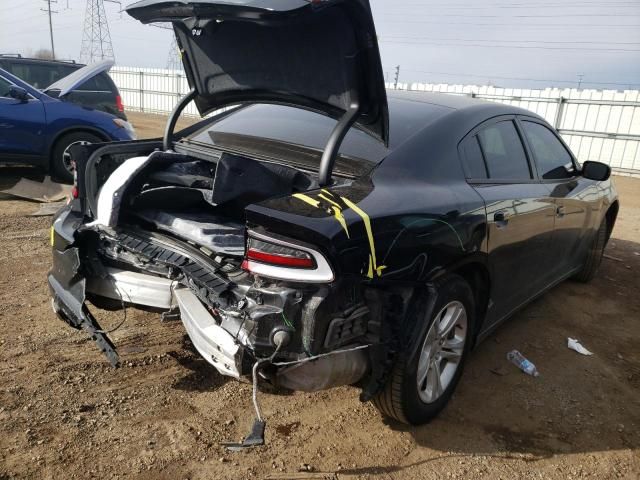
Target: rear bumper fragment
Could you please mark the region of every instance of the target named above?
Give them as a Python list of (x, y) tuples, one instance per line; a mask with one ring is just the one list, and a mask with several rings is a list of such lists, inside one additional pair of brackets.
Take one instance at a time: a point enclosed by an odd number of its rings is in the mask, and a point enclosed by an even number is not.
[(243, 350), (231, 334), (216, 324), (215, 320), (197, 297), (188, 288), (178, 288), (174, 292), (180, 311), (182, 321), (188, 334), (195, 347), (205, 360), (214, 366), (221, 374), (237, 378), (241, 376), (242, 355)]

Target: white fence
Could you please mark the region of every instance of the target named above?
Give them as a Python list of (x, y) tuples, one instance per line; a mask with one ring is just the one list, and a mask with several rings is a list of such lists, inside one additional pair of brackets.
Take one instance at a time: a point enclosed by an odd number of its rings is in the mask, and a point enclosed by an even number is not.
[[(640, 90), (583, 90), (548, 88), (543, 90), (503, 88), (486, 86), (412, 83), (414, 84), (387, 84), (387, 88), (417, 91), (429, 91), (460, 95), (466, 95), (516, 106), (533, 111), (555, 126), (580, 160), (598, 160), (606, 163), (619, 172), (635, 174), (640, 174)], [(110, 73), (118, 87), (128, 110), (163, 114), (169, 113), (179, 98), (187, 93), (189, 89), (185, 75), (182, 71), (125, 67), (114, 67)], [(198, 115), (192, 103), (184, 112), (188, 115)]]

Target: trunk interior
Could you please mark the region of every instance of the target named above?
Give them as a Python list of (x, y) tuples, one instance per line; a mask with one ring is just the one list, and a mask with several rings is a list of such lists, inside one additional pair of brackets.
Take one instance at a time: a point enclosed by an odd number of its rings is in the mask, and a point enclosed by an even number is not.
[[(246, 206), (271, 198), (305, 191), (316, 186), (315, 176), (285, 165), (259, 161), (243, 156), (222, 152), (216, 163), (180, 154), (155, 152), (153, 159), (129, 181), (119, 206), (119, 224), (139, 227), (151, 231), (158, 231), (207, 249), (220, 256), (242, 258), (245, 252), (245, 231), (244, 210)], [(100, 176), (106, 180), (108, 170), (114, 173), (113, 164)]]

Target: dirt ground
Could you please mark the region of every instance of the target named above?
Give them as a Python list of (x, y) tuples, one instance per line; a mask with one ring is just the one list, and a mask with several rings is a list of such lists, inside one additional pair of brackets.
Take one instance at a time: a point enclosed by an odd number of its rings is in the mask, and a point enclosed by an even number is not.
[[(253, 417), (250, 386), (223, 378), (192, 350), (180, 322), (161, 323), (159, 315), (128, 309), (126, 323), (112, 335), (125, 365), (114, 371), (85, 334), (70, 329), (52, 314), (45, 278), (50, 262), (48, 239), (49, 217), (28, 217), (37, 204), (0, 196), (0, 480), (17, 479), (121, 478), (152, 479), (392, 479), (480, 478), (497, 479), (640, 478), (640, 189), (640, 179), (616, 177), (622, 208), (599, 274), (590, 285), (566, 281), (521, 312), (473, 351), (454, 399), (438, 418), (423, 427), (411, 428), (384, 419), (371, 404), (358, 402), (358, 390), (346, 387), (314, 394), (275, 395), (263, 392), (260, 398), (267, 421), (266, 446), (242, 453), (228, 453), (218, 442), (239, 439), (247, 433)], [(535, 363), (542, 374), (537, 378), (527, 377), (506, 362), (506, 353), (516, 347)], [(130, 115), (141, 136), (158, 135), (165, 119)], [(0, 187), (7, 188), (21, 175), (38, 176), (30, 169), (0, 168)], [(587, 358), (567, 349), (567, 337), (577, 338), (596, 355)], [(119, 324), (122, 312), (95, 312), (105, 330)]]

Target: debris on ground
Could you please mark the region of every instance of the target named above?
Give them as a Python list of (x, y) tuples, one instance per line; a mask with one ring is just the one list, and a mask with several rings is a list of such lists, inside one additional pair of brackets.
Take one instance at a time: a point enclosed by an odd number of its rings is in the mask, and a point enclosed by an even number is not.
[(51, 216), (55, 214), (59, 209), (66, 205), (67, 201), (63, 199), (63, 201), (48, 203), (40, 203), (38, 209), (37, 209), (28, 215), (33, 217), (42, 216)]
[(573, 350), (583, 355), (589, 356), (594, 354), (588, 350), (584, 347), (583, 347), (579, 341), (579, 340), (568, 337), (568, 348)]
[(23, 178), (18, 181), (14, 186), (0, 192), (5, 194), (34, 201), (46, 203), (61, 201), (70, 195), (72, 187), (69, 185), (60, 184), (52, 181), (50, 177), (46, 176), (43, 182), (38, 182)]
[(507, 359), (519, 368), (525, 373), (535, 377), (539, 376), (539, 373), (537, 369), (534, 364), (527, 359), (517, 350), (513, 350), (507, 354)]

